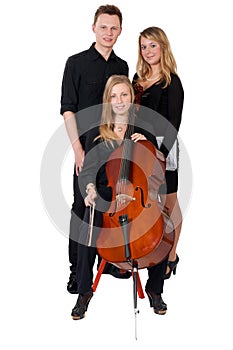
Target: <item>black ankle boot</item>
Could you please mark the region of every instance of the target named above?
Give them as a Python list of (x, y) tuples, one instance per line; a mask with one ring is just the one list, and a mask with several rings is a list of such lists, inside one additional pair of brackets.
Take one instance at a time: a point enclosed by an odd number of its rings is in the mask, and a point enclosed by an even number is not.
[(78, 320), (84, 318), (85, 316), (85, 312), (87, 311), (88, 305), (93, 295), (93, 291), (92, 290), (87, 293), (83, 294), (79, 294), (77, 301), (72, 311), (71, 315), (74, 320)]
[(161, 315), (167, 314), (166, 313), (167, 309), (167, 305), (164, 302), (162, 298), (161, 294), (157, 294), (152, 292), (147, 289), (145, 290), (148, 296), (151, 308), (152, 306), (153, 308), (155, 313)]

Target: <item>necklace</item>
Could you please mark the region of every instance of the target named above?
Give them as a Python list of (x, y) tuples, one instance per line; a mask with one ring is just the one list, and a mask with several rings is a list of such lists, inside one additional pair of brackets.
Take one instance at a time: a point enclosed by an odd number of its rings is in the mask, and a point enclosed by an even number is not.
[(114, 131), (116, 131), (120, 133), (124, 131), (124, 133), (127, 127), (127, 124), (119, 123), (121, 124), (115, 123), (114, 127)]
[(118, 132), (122, 132), (124, 128), (124, 131), (127, 127), (127, 124), (122, 124), (121, 122), (120, 126), (118, 123), (115, 123), (114, 129), (118, 131)]
[(160, 75), (160, 73), (157, 73), (155, 77), (153, 78), (146, 78), (146, 80), (150, 82), (156, 80), (157, 80)]

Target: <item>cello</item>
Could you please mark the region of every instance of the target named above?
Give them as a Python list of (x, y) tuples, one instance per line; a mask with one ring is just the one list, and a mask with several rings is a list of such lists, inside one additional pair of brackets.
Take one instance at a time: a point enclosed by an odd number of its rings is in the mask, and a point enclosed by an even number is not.
[[(142, 140), (135, 143), (126, 136), (122, 145), (117, 148), (111, 155), (106, 166), (106, 172), (108, 180), (108, 185), (112, 187), (112, 200), (109, 210), (103, 214), (103, 224), (97, 240), (97, 248), (99, 253), (102, 258), (122, 269), (128, 270), (132, 270), (134, 265), (139, 269), (152, 266), (161, 262), (167, 257), (172, 247), (174, 240), (174, 229), (173, 224), (165, 209), (161, 207), (158, 198), (158, 190), (163, 180), (165, 172), (165, 161), (161, 153), (150, 141)], [(128, 198), (132, 199), (121, 205), (117, 205), (117, 196), (124, 195)], [(127, 134), (132, 133), (132, 128), (128, 127)]]
[[(138, 281), (137, 276), (138, 269), (150, 267), (160, 263), (167, 257), (173, 245), (175, 235), (173, 223), (167, 213), (166, 209), (161, 207), (158, 194), (159, 186), (164, 182), (166, 164), (162, 153), (150, 142), (146, 140), (142, 140), (134, 143), (129, 137), (133, 129), (129, 126), (126, 133), (126, 137), (121, 144), (111, 155), (106, 165), (106, 172), (108, 180), (108, 184), (112, 189), (112, 202), (107, 212), (103, 213), (103, 223), (96, 242), (97, 249), (100, 256), (106, 261), (116, 266), (121, 269), (132, 271), (133, 279), (133, 287), (135, 319), (138, 312), (137, 307), (137, 285)], [(118, 204), (118, 198), (123, 195), (126, 199), (125, 203)], [(137, 340), (136, 331), (136, 322), (135, 325), (135, 336)]]

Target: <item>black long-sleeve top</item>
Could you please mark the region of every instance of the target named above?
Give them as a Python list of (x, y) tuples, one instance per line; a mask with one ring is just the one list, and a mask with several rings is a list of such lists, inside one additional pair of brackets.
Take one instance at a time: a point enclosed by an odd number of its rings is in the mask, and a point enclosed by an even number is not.
[[(137, 92), (140, 95), (138, 101), (140, 105), (148, 108), (141, 108), (140, 106), (138, 113), (143, 117), (147, 117), (149, 123), (153, 125), (155, 130), (156, 136), (163, 136), (164, 138), (160, 149), (165, 156), (167, 156), (173, 145), (176, 139), (181, 123), (184, 95), (182, 84), (178, 76), (174, 74), (171, 74), (171, 83), (164, 89), (164, 81), (158, 84), (155, 83), (143, 91), (138, 92), (137, 83), (138, 76), (135, 74), (133, 79), (133, 83), (136, 93), (136, 99), (137, 97)], [(158, 113), (153, 113), (154, 110)]]

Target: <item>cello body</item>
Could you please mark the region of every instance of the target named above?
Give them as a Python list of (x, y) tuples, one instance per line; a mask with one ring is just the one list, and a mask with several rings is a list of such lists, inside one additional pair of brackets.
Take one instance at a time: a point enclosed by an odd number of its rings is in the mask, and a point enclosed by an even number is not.
[[(112, 186), (112, 201), (109, 210), (103, 214), (103, 224), (97, 240), (97, 248), (99, 253), (102, 258), (120, 268), (128, 270), (136, 265), (139, 269), (152, 266), (164, 260), (168, 255), (173, 245), (174, 239), (174, 228), (171, 220), (158, 201), (158, 190), (164, 178), (165, 168), (165, 162), (160, 159), (159, 152), (151, 142), (147, 141), (139, 141), (135, 143), (133, 141), (126, 139), (123, 145), (119, 146), (111, 155), (106, 165), (106, 172), (108, 180), (108, 186)], [(122, 205), (117, 205), (117, 195), (122, 194), (129, 196), (132, 200)]]

